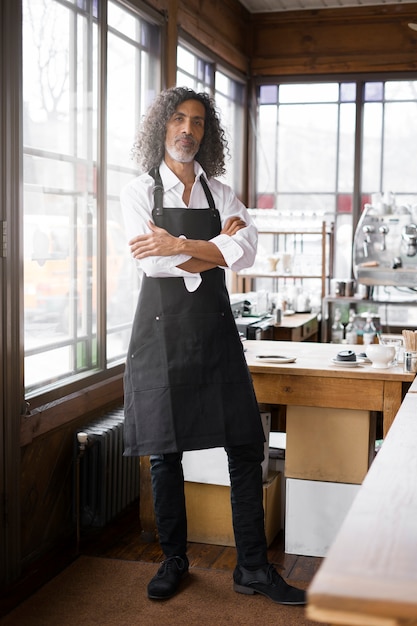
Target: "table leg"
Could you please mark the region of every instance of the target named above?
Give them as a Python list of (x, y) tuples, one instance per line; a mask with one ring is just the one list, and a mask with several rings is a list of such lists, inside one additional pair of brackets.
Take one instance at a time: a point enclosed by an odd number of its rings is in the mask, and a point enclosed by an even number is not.
[(383, 413), (383, 436), (385, 438), (389, 430), (400, 407), (402, 400), (402, 382), (385, 381), (384, 386)]

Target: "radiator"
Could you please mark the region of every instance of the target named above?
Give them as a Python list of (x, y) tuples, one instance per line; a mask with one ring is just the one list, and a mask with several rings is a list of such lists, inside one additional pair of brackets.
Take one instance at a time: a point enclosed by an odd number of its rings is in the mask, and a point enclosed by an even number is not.
[(135, 457), (123, 457), (123, 448), (124, 412), (122, 407), (111, 411), (88, 424), (81, 430), (88, 435), (88, 444), (81, 455), (76, 432), (75, 437), (75, 466), (77, 470), (75, 474), (75, 508), (79, 526), (84, 527), (102, 527), (114, 518), (130, 504), (139, 497), (139, 459)]

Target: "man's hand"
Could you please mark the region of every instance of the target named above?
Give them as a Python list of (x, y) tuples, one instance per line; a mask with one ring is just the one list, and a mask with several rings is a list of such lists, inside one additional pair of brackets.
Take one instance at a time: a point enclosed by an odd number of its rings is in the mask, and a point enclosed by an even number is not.
[(221, 231), (221, 234), (225, 234), (231, 236), (232, 236), (241, 229), (246, 227), (246, 223), (240, 218), (236, 216), (231, 216), (233, 217), (228, 218), (226, 222)]
[(149, 226), (152, 232), (143, 235), (139, 235), (129, 241), (129, 244), (132, 256), (136, 259), (142, 259), (151, 256), (171, 256), (179, 253), (179, 249), (180, 239), (171, 235), (164, 229), (158, 227), (150, 221)]

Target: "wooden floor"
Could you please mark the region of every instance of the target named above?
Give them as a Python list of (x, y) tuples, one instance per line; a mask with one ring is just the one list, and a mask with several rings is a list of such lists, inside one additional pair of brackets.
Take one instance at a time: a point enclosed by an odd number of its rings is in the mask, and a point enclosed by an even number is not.
[[(139, 516), (139, 506), (136, 502), (115, 520), (104, 528), (81, 532), (80, 541), (77, 546), (76, 536), (72, 536), (41, 560), (28, 567), (19, 581), (8, 588), (0, 597), (0, 619), (61, 571), (80, 555), (89, 555), (108, 558), (159, 563), (163, 558), (158, 542), (146, 542), (141, 539)], [(299, 582), (309, 584), (323, 559), (285, 554), (282, 531), (272, 543), (268, 551), (269, 561), (274, 564), (281, 575), (295, 585)], [(236, 557), (235, 548), (207, 544), (189, 543), (187, 553), (191, 566), (232, 572), (235, 566)]]
[[(138, 513), (136, 505), (124, 515), (119, 520), (97, 534), (83, 537), (79, 548), (82, 554), (129, 560), (138, 560), (148, 562), (159, 562), (163, 559), (163, 555), (157, 542), (148, 543), (141, 540)], [(268, 550), (269, 561), (273, 563), (284, 577), (290, 579), (295, 585), (297, 581), (307, 582), (311, 581), (320, 564), (323, 559), (286, 554), (284, 550), (284, 540), (282, 531), (273, 542)], [(236, 561), (236, 553), (235, 548), (222, 546), (196, 543), (189, 543), (187, 553), (191, 566), (203, 568), (230, 571), (234, 569)]]

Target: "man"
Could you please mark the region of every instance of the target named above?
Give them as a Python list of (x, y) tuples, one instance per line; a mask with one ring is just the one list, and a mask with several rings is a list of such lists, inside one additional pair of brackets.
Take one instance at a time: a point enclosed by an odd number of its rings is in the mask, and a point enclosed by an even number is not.
[(223, 267), (237, 270), (252, 265), (256, 254), (257, 232), (246, 209), (229, 187), (214, 178), (224, 173), (224, 161), (227, 143), (212, 100), (205, 94), (186, 88), (172, 88), (159, 95), (145, 117), (135, 143), (134, 154), (145, 172), (125, 187), (121, 199), (131, 252), (144, 273), (127, 359), (125, 378), (125, 455), (150, 455), (152, 485), (158, 534), (165, 559), (148, 586), (148, 597), (157, 600), (166, 599), (175, 594), (189, 567), (187, 556), (187, 527), (181, 454), (186, 450), (224, 446), (228, 455), (233, 522), (237, 554), (237, 565), (233, 574), (235, 591), (246, 594), (261, 593), (276, 602), (286, 604), (305, 604), (305, 592), (288, 585), (268, 562), (262, 499), (262, 468), (264, 437), (259, 411), (228, 296)]

